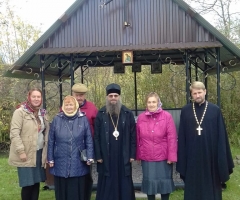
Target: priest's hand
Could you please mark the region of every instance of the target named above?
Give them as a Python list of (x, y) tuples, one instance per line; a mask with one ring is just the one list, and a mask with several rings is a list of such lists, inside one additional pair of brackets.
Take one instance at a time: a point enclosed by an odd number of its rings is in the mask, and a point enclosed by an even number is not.
[(97, 162), (102, 163), (104, 162), (102, 161), (104, 160), (100, 159), (98, 160), (97, 161)]
[(130, 158), (130, 163), (131, 163), (135, 160), (133, 158)]

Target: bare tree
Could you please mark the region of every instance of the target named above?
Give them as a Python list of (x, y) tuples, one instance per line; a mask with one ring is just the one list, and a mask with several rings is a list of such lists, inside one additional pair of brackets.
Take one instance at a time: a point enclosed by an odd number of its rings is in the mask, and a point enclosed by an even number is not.
[(34, 27), (33, 25), (23, 22), (19, 17), (15, 15), (12, 7), (9, 2), (11, 2), (9, 0), (0, 1), (0, 7), (1, 8), (0, 13), (0, 53), (2, 61), (7, 64), (12, 64), (38, 39), (40, 34), (41, 33), (40, 28)]
[(188, 4), (192, 6), (197, 12), (204, 16), (206, 15), (211, 16), (215, 19), (214, 22), (213, 22), (217, 29), (222, 32), (225, 36), (237, 45), (240, 45), (240, 27), (239, 29), (240, 21), (240, 5), (239, 0), (185, 0)]

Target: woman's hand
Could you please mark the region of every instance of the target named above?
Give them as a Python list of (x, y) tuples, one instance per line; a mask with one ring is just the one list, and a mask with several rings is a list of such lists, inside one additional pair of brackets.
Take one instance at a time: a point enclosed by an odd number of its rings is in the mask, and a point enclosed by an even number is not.
[(48, 163), (50, 167), (54, 167), (54, 161), (49, 161)]
[(19, 155), (19, 156), (22, 162), (23, 160), (23, 162), (27, 161), (27, 158), (26, 153), (23, 153)]
[(170, 161), (167, 161), (167, 164), (172, 164), (174, 162)]
[(54, 163), (49, 163), (50, 168), (51, 167), (54, 167)]
[(94, 161), (93, 159), (88, 159), (86, 164), (89, 165), (90, 165), (95, 162)]

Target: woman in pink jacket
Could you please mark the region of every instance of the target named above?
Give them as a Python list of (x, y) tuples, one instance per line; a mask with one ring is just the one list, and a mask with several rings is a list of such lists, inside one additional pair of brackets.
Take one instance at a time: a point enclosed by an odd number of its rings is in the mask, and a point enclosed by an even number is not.
[(146, 100), (146, 104), (147, 108), (145, 112), (140, 114), (137, 121), (137, 160), (141, 160), (143, 174), (142, 187), (142, 192), (146, 193), (148, 197), (148, 200), (155, 200), (155, 195), (160, 192), (161, 195), (161, 200), (168, 200), (171, 192), (174, 191), (174, 184), (172, 178), (172, 163), (177, 162), (177, 137), (175, 125), (171, 114), (163, 110), (162, 109), (162, 104), (159, 97), (156, 93), (152, 92), (153, 93), (148, 94)]

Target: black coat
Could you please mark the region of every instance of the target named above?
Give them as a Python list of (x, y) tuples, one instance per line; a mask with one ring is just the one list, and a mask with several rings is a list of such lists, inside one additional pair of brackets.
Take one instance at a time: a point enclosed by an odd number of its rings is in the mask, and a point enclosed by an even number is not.
[[(181, 114), (178, 141), (178, 160), (176, 169), (184, 180), (185, 184), (184, 200), (222, 200), (221, 187), (221, 182), (225, 182), (229, 179), (229, 175), (233, 172), (233, 167), (234, 167), (225, 126), (221, 111), (217, 106), (209, 102), (207, 109), (201, 125), (202, 129), (200, 136), (196, 129), (198, 127), (193, 112), (192, 104), (189, 104), (183, 107)], [(195, 108), (198, 121), (201, 121), (206, 102), (200, 106), (195, 103)]]
[[(105, 176), (110, 176), (109, 163), (109, 154), (112, 152), (109, 152), (109, 134), (113, 134), (109, 132), (109, 123), (110, 123), (108, 115), (106, 112), (106, 108), (105, 106), (99, 110), (95, 120), (94, 130), (94, 134), (95, 156), (96, 160), (103, 159), (103, 163), (97, 163), (97, 169), (98, 173), (104, 173)], [(122, 105), (118, 124), (122, 126), (120, 130), (124, 130), (120, 133), (123, 137), (123, 150), (124, 170), (125, 176), (131, 175), (131, 167), (130, 158), (135, 159), (136, 155), (136, 135), (135, 120), (132, 111), (127, 108), (123, 105)]]

